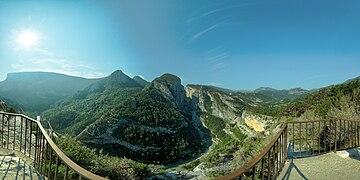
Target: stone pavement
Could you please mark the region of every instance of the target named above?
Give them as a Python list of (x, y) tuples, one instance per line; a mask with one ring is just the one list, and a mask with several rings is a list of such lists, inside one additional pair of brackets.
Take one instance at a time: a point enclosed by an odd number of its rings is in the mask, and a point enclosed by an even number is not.
[(0, 178), (4, 180), (14, 180), (19, 179), (23, 180), (24, 179), (28, 180), (33, 179), (42, 179), (42, 178), (37, 172), (35, 169), (22, 159), (18, 157), (16, 157), (14, 153), (6, 154), (0, 152)]
[(328, 153), (323, 155), (314, 156), (314, 157), (303, 158), (288, 160), (278, 179), (289, 180), (296, 179), (305, 179), (328, 180), (345, 180), (360, 179), (360, 148), (355, 148), (349, 150)]

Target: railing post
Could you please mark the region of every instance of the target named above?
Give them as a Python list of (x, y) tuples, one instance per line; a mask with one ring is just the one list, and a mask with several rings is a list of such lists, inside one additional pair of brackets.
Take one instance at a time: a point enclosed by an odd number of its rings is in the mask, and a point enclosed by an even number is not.
[(15, 143), (16, 139), (16, 133), (15, 135), (16, 131), (16, 117), (18, 116), (14, 116), (14, 125), (13, 132), (14, 130), (13, 135), (14, 139), (13, 140), (13, 150), (16, 150), (16, 141)]
[(334, 151), (336, 154), (337, 150), (337, 120), (336, 119), (334, 120), (335, 124), (334, 127), (335, 125), (335, 133), (334, 137), (335, 145)]
[(288, 124), (286, 124), (284, 138), (285, 143), (284, 144), (284, 151), (285, 155), (284, 159), (287, 160), (288, 159), (287, 144), (287, 140), (288, 128)]
[(1, 141), (0, 144), (1, 142), (1, 147), (4, 148), (4, 120), (5, 114), (2, 114), (1, 119), (2, 120), (1, 127), (2, 131), (1, 129)]

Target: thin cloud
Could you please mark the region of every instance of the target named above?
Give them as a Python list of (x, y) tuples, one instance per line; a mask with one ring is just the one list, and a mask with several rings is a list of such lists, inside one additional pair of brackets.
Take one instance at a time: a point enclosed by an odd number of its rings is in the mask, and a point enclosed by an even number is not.
[(207, 28), (202, 31), (199, 32), (192, 36), (191, 41), (193, 41), (199, 38), (208, 32), (216, 28), (218, 25), (215, 25), (211, 26)]
[(214, 65), (213, 65), (212, 69), (215, 70), (219, 70), (224, 68), (228, 65), (225, 63), (220, 62), (222, 63), (218, 63)]
[(212, 82), (209, 84), (212, 86), (222, 86), (222, 83)]
[(245, 4), (230, 6), (220, 8), (210, 11), (207, 12), (202, 14), (199, 16), (197, 17), (200, 18), (205, 17), (210, 15), (213, 14), (226, 10), (239, 8), (244, 7), (256, 5), (262, 4), (264, 3), (245, 3)]
[(221, 53), (217, 55), (215, 55), (209, 58), (209, 60), (213, 63), (215, 63), (225, 59), (229, 57), (230, 57), (230, 52), (223, 52), (225, 53)]
[(19, 63), (15, 63), (11, 65), (12, 68), (17, 71), (36, 71), (53, 72), (70, 75), (74, 76), (78, 76), (88, 78), (97, 78), (106, 76), (103, 72), (99, 72), (95, 70), (91, 67), (87, 65), (73, 63), (63, 58), (39, 58), (37, 59), (25, 60)]

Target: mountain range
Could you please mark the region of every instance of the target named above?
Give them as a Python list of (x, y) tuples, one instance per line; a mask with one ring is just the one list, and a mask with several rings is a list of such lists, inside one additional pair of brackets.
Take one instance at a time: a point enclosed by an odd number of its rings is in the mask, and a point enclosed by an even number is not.
[(9, 73), (4, 81), (0, 82), (0, 95), (10, 106), (10, 104), (26, 112), (34, 112), (39, 113), (47, 109), (56, 102), (76, 93), (78, 91), (83, 89), (91, 84), (100, 80), (101, 79), (87, 79), (79, 77), (75, 77), (56, 73), (42, 72), (21, 72), (19, 73)]
[(41, 114), (44, 123), (48, 121), (57, 133), (70, 135), (89, 147), (94, 148), (99, 152), (113, 156), (126, 157), (146, 163), (161, 164), (169, 164), (197, 157), (201, 157), (187, 164), (186, 168), (202, 167), (208, 171), (223, 174), (242, 165), (251, 159), (252, 155), (260, 151), (267, 138), (273, 135), (281, 122), (279, 117), (296, 118), (324, 118), (335, 117), (340, 114), (350, 118), (357, 118), (360, 111), (360, 83), (358, 77), (340, 84), (326, 87), (313, 91), (297, 88), (286, 90), (279, 90), (267, 87), (262, 87), (252, 91), (236, 91), (213, 86), (188, 84), (184, 88), (179, 77), (167, 73), (148, 82), (139, 76), (131, 78), (118, 69), (107, 77), (96, 79), (87, 79), (52, 73), (37, 72), (31, 73), (15, 73), (9, 74), (6, 80), (0, 83), (0, 99), (5, 101), (7, 105), (35, 114)]

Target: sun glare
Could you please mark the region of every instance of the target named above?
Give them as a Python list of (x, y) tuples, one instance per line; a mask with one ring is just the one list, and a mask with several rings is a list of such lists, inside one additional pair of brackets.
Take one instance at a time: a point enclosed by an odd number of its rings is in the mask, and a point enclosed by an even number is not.
[(37, 33), (30, 31), (25, 31), (21, 33), (20, 33), (17, 38), (17, 43), (22, 47), (26, 48), (30, 48), (37, 44), (39, 39), (39, 37)]

